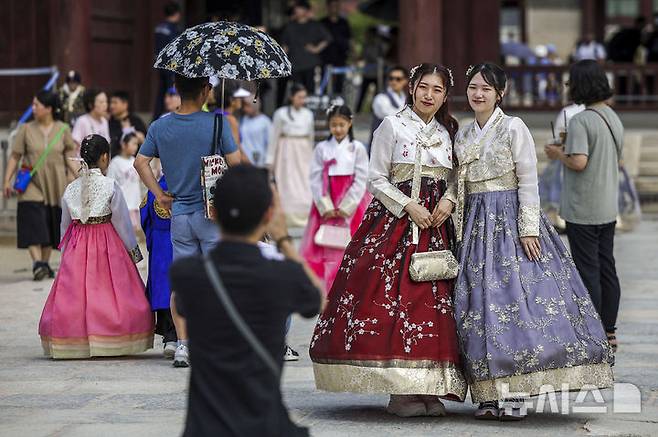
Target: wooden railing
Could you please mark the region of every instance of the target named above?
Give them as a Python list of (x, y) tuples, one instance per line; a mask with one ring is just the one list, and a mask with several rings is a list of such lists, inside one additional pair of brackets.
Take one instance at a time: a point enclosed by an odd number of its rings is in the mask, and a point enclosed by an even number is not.
[[(554, 110), (569, 103), (568, 90), (564, 84), (568, 81), (569, 65), (563, 66), (515, 66), (505, 67), (508, 78), (508, 88), (504, 103), (506, 108), (513, 110)], [(613, 99), (616, 110), (631, 111), (658, 110), (658, 64), (648, 64), (644, 66), (640, 66), (633, 64), (605, 64), (604, 68), (615, 93)], [(452, 98), (462, 104), (466, 103), (465, 97), (456, 97)]]

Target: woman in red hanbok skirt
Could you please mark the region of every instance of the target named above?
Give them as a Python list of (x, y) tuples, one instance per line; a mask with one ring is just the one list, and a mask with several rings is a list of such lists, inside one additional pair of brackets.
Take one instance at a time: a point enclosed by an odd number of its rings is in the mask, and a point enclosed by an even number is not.
[[(391, 395), (387, 411), (400, 416), (445, 415), (445, 409), (438, 397), (462, 401), (467, 387), (461, 371), (452, 301), (453, 280), (414, 282), (409, 273), (411, 254), (448, 249), (455, 237), (450, 216), (456, 200), (456, 187), (447, 181), (452, 179), (452, 139), (457, 130), (457, 122), (449, 115), (446, 100), (452, 80), (450, 71), (439, 65), (421, 64), (411, 72), (409, 106), (394, 116), (386, 117), (374, 134), (367, 187), (374, 197), (359, 228), (347, 248), (341, 265), (328, 297), (328, 305), (318, 321), (310, 345), (317, 388), (322, 390), (368, 393), (387, 393)], [(418, 244), (413, 244), (413, 221), (420, 230)]]
[(109, 143), (99, 135), (90, 135), (82, 141), (81, 155), (87, 165), (82, 175), (66, 188), (62, 201), (62, 240), (60, 246), (63, 252), (60, 267), (44, 307), (39, 325), (39, 331), (45, 355), (57, 359), (86, 358), (94, 356), (114, 356), (136, 354), (151, 348), (153, 344), (153, 317), (144, 290), (144, 285), (135, 264), (142, 259), (131, 222), (130, 215), (119, 185), (113, 180), (103, 175), (109, 163)]

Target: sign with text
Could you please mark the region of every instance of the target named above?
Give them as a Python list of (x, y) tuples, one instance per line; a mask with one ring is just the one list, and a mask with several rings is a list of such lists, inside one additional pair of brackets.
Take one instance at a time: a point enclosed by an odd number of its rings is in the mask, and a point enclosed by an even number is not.
[(220, 155), (210, 155), (208, 156), (202, 157), (201, 182), (203, 193), (206, 218), (213, 219), (212, 203), (214, 196), (216, 182), (219, 180), (228, 167), (224, 158)]

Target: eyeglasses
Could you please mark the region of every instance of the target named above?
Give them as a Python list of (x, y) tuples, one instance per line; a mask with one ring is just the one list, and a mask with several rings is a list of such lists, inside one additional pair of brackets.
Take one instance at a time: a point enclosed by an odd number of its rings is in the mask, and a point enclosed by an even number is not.
[(389, 76), (388, 80), (391, 81), (398, 81), (398, 82), (406, 80), (405, 79), (405, 78), (401, 76)]

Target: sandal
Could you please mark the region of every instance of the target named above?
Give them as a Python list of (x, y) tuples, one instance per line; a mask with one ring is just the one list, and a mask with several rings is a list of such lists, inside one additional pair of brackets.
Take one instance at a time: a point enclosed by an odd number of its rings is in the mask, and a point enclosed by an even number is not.
[(616, 337), (615, 332), (606, 332), (608, 342), (612, 349), (613, 353), (617, 352), (618, 344)]

